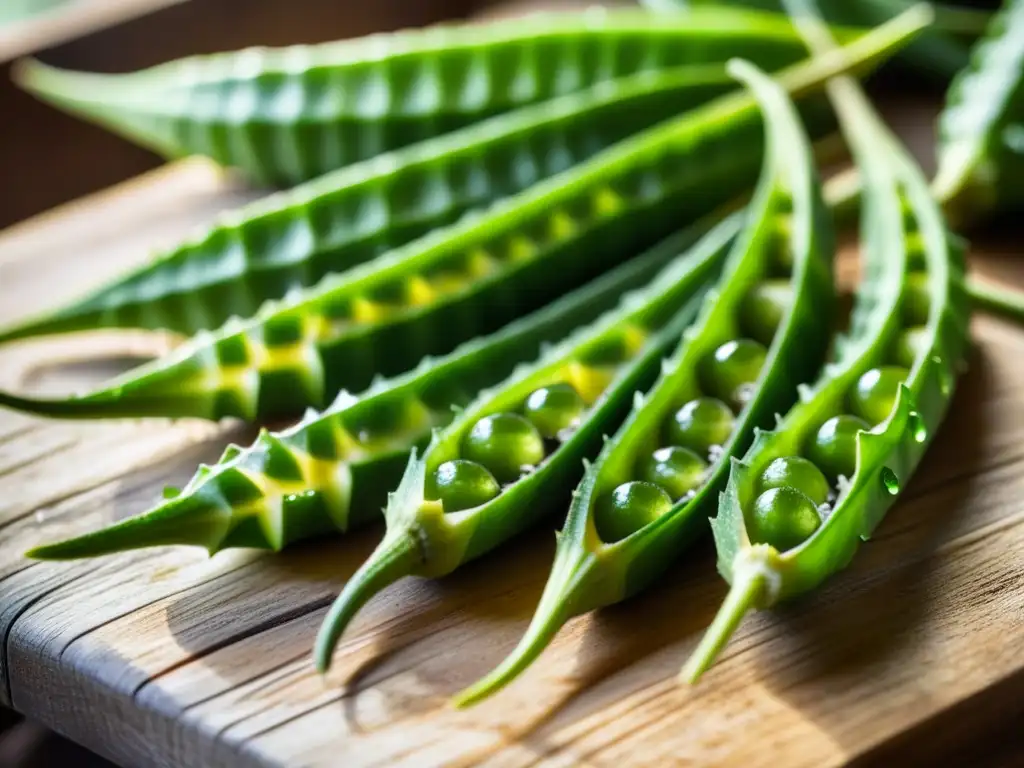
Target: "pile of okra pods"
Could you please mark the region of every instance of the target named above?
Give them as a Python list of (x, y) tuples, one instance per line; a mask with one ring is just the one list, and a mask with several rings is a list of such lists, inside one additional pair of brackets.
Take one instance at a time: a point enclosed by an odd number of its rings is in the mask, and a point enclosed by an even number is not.
[[(692, 683), (709, 667), (743, 616), (813, 589), (848, 564), (903, 491), (942, 422), (964, 366), (972, 305), (1024, 316), (1024, 300), (965, 278), (969, 231), (1024, 203), (1024, 1), (987, 8), (885, 2), (679, 3), (651, 1), (644, 7), (530, 15), (500, 24), (451, 24), (327, 44), (241, 51), (177, 61), (125, 75), (77, 73), (23, 61), (17, 81), (37, 97), (169, 157), (198, 153), (276, 192), (229, 214), (134, 272), (58, 310), (0, 331), (0, 342), (100, 328), (160, 329), (183, 336), (172, 352), (81, 396), (45, 399), (0, 392), (0, 405), (58, 419), (153, 417), (299, 421), (225, 453), (147, 511), (86, 535), (37, 547), (28, 557), (63, 560), (171, 544), (280, 550), (302, 539), (343, 533), (385, 517), (384, 538), (330, 609), (312, 655), (322, 671), (352, 616), (378, 591), (406, 575), (441, 577), (536, 525), (560, 530), (552, 573), (523, 641), (494, 672), (456, 697), (463, 706), (494, 693), (528, 667), (568, 619), (646, 590), (702, 536), (712, 535), (730, 594), (681, 676)], [(879, 68), (932, 79), (947, 91), (931, 181), (879, 116), (861, 86)], [(840, 229), (859, 225), (861, 264), (851, 313), (841, 317), (832, 268)], [(824, 181), (820, 169), (838, 145), (849, 151), (851, 170)]]

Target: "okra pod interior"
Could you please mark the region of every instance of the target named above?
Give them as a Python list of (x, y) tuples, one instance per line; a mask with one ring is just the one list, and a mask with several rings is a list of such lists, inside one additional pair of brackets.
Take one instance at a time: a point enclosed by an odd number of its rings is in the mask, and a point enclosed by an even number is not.
[[(951, 233), (919, 167), (880, 120), (854, 80), (839, 77), (827, 86), (864, 178), (861, 212), (863, 274), (851, 326), (813, 387), (802, 387), (800, 401), (771, 432), (762, 432), (742, 460), (735, 463), (712, 525), (722, 574), (731, 584), (730, 593), (714, 622), (680, 674), (692, 683), (708, 668), (749, 608), (764, 608), (811, 589), (846, 566), (896, 500), (944, 417), (965, 352), (969, 312), (964, 282), (964, 249), (959, 239)], [(794, 15), (815, 50), (827, 49), (832, 40), (809, 0), (791, 0)]]
[(642, 287), (688, 243), (689, 233), (684, 231), (568, 295), (490, 335), (464, 343), (446, 357), (424, 360), (415, 370), (394, 379), (379, 381), (357, 396), (344, 391), (323, 413), (310, 411), (299, 423), (277, 434), (264, 430), (249, 448), (231, 445), (213, 466), (201, 466), (190, 482), (150, 511), (85, 535), (35, 548), (27, 554), (40, 560), (92, 557), (130, 549), (173, 544), (202, 546), (212, 553), (230, 547), (254, 547), (277, 551), (300, 539), (349, 530), (378, 519), (390, 491), (400, 479), (412, 447), (425, 447), (432, 429), (451, 421), (454, 406), (465, 406), (479, 390), (509, 374), (517, 363), (536, 357), (543, 344), (552, 342), (614, 307), (626, 292)]
[(660, 376), (605, 445), (576, 488), (558, 544), (551, 575), (533, 619), (518, 647), (495, 671), (457, 697), (460, 706), (475, 702), (505, 686), (534, 660), (570, 616), (622, 600), (649, 585), (706, 525), (700, 512), (715, 499), (725, 480), (729, 458), (748, 446), (754, 429), (793, 401), (800, 377), (821, 364), (828, 338), (826, 318), (835, 298), (831, 270), (833, 238), (807, 136), (791, 103), (776, 83), (747, 62), (734, 62), (733, 71), (755, 95), (766, 116), (767, 148), (754, 200), (734, 226), (741, 226), (718, 284), (705, 299), (701, 312), (666, 362)]

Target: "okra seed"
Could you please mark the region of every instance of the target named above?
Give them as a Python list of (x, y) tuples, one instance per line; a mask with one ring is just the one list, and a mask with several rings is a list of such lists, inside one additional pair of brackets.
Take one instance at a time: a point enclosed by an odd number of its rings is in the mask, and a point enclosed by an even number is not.
[(755, 500), (752, 511), (747, 523), (752, 542), (769, 544), (782, 553), (803, 543), (821, 526), (821, 518), (817, 506), (806, 494), (792, 487), (781, 487), (767, 490)]
[(827, 502), (831, 489), (826, 477), (811, 461), (799, 456), (778, 457), (770, 462), (762, 474), (760, 480), (759, 491), (763, 493), (774, 488), (791, 487), (803, 493), (817, 506)]
[(915, 361), (927, 351), (930, 339), (927, 327), (923, 326), (916, 326), (903, 331), (898, 337), (895, 345), (894, 358), (896, 363), (908, 369), (913, 367)]
[(759, 376), (767, 355), (765, 346), (754, 340), (745, 338), (727, 342), (718, 347), (704, 362), (702, 369), (705, 391), (723, 400), (737, 412), (742, 410), (753, 391), (752, 386)]
[(499, 413), (484, 417), (475, 424), (463, 441), (463, 458), (479, 463), (489, 470), (500, 483), (509, 483), (519, 478), (525, 465), (538, 465), (543, 461), (545, 452), (542, 437), (534, 425), (520, 415), (511, 413)]
[(740, 308), (740, 325), (744, 332), (757, 341), (765, 345), (770, 344), (785, 314), (791, 306), (793, 293), (790, 281), (778, 279), (765, 281), (753, 287), (744, 299)]
[(665, 490), (673, 501), (677, 501), (690, 491), (700, 486), (703, 480), (707, 465), (703, 458), (690, 449), (678, 446), (670, 446), (659, 449), (642, 459), (638, 468), (638, 475), (642, 481), (658, 485)]
[(808, 456), (828, 477), (835, 478), (842, 476), (851, 478), (856, 468), (856, 435), (859, 430), (870, 430), (870, 425), (860, 418), (849, 414), (843, 414), (831, 418), (824, 422), (815, 435), (808, 449)]
[(667, 443), (687, 448), (702, 456), (706, 455), (714, 445), (722, 446), (727, 442), (734, 428), (735, 417), (725, 402), (709, 397), (701, 397), (688, 402), (677, 411), (668, 426)]
[(463, 460), (451, 460), (443, 463), (436, 469), (434, 478), (438, 496), (446, 513), (454, 512), (479, 506), (496, 497), (500, 491), (500, 486), (492, 474), (483, 466), (475, 462)]
[(908, 372), (905, 368), (894, 366), (869, 369), (859, 378), (849, 398), (851, 410), (872, 425), (880, 423), (888, 417), (896, 401), (900, 386), (906, 379)]
[(577, 424), (586, 406), (582, 398), (570, 384), (559, 383), (535, 390), (527, 399), (524, 406), (524, 415), (539, 431), (543, 437), (551, 439), (556, 437), (558, 433)]
[(649, 482), (631, 481), (620, 485), (610, 494), (595, 506), (595, 524), (602, 540), (611, 543), (625, 538), (658, 518), (670, 510), (673, 504), (667, 492), (659, 486)]
[(908, 275), (902, 299), (902, 314), (905, 324), (909, 326), (924, 325), (928, 320), (930, 305), (930, 296), (928, 290), (928, 275), (924, 272), (914, 272)]

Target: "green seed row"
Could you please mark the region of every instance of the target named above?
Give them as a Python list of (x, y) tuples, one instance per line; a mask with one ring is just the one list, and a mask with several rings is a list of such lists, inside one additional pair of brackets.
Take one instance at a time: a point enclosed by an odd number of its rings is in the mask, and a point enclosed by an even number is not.
[(573, 361), (566, 365), (560, 379), (536, 389), (525, 398), (517, 412), (503, 411), (481, 417), (466, 433), (461, 444), (461, 458), (447, 460), (435, 470), (429, 496), (440, 500), (445, 512), (454, 512), (479, 506), (495, 498), (504, 486), (508, 486), (535, 470), (568, 438), (584, 419), (587, 411), (615, 377), (618, 369), (642, 350), (648, 335), (640, 326), (627, 326), (600, 340), (600, 345), (590, 349), (583, 359)]
[[(739, 330), (747, 336), (721, 343), (698, 364), (698, 392), (674, 411), (662, 426), (657, 447), (643, 453), (637, 460), (633, 479), (621, 483), (597, 501), (594, 511), (597, 530), (601, 540), (610, 543), (626, 538), (668, 512), (680, 501), (693, 498), (707, 479), (709, 467), (718, 463), (734, 431), (737, 418), (754, 393), (773, 338), (792, 304), (792, 283), (787, 272), (793, 267), (786, 237), (779, 237), (773, 277), (757, 282), (740, 302)], [(780, 232), (788, 231), (788, 214), (778, 214)]]
[[(766, 543), (782, 552), (800, 545), (814, 534), (827, 519), (833, 503), (855, 472), (857, 461), (857, 435), (885, 421), (893, 411), (901, 387), (906, 381), (923, 345), (929, 340), (927, 325), (930, 310), (928, 274), (920, 268), (909, 271), (900, 301), (902, 326), (898, 331), (895, 342), (882, 364), (869, 369), (859, 377), (844, 398), (847, 411), (827, 418), (807, 438), (801, 454), (776, 458), (764, 470), (756, 484), (758, 494), (747, 512), (747, 528), (752, 543)], [(909, 232), (908, 237), (908, 265), (919, 267), (921, 263), (920, 238)]]

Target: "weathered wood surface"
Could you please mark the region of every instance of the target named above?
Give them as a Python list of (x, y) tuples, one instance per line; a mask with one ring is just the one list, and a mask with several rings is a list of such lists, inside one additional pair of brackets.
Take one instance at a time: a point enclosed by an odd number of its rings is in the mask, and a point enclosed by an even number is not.
[[(165, 549), (66, 564), (31, 563), (20, 556), (27, 546), (138, 512), (158, 497), (163, 484), (184, 482), (199, 461), (215, 459), (226, 440), (247, 437), (235, 427), (159, 420), (73, 424), (0, 414), (0, 699), (125, 766), (311, 765), (388, 766), (834, 765), (860, 761), (887, 764), (896, 756), (976, 755), (991, 729), (1011, 727), (1024, 708), (1024, 367), (1024, 331), (980, 316), (972, 323), (976, 345), (951, 413), (910, 489), (850, 569), (798, 605), (747, 620), (719, 663), (696, 690), (677, 688), (674, 675), (724, 594), (707, 544), (688, 555), (659, 588), (628, 603), (570, 623), (532, 669), (502, 694), (466, 713), (450, 709), (446, 698), (497, 664), (518, 640), (537, 601), (554, 550), (550, 530), (535, 532), (440, 582), (409, 580), (387, 590), (362, 611), (339, 649), (334, 672), (323, 680), (312, 669), (309, 649), (328, 602), (375, 544), (379, 528), (343, 540), (302, 545), (280, 556)], [(173, 166), (0, 235), (0, 323), (42, 309), (85, 290), (249, 196), (201, 161)], [(0, 351), (0, 385), (53, 390), (77, 387), (111, 371), (87, 367), (41, 370), (39, 365), (73, 349), (146, 351), (149, 342), (110, 335), (78, 345), (35, 342)], [(976, 269), (1024, 284), (1024, 269), (1011, 251), (985, 245), (972, 256)]]
[(0, 26), (0, 63), (83, 36), (102, 28), (155, 11), (187, 0), (70, 0), (36, 15)]

